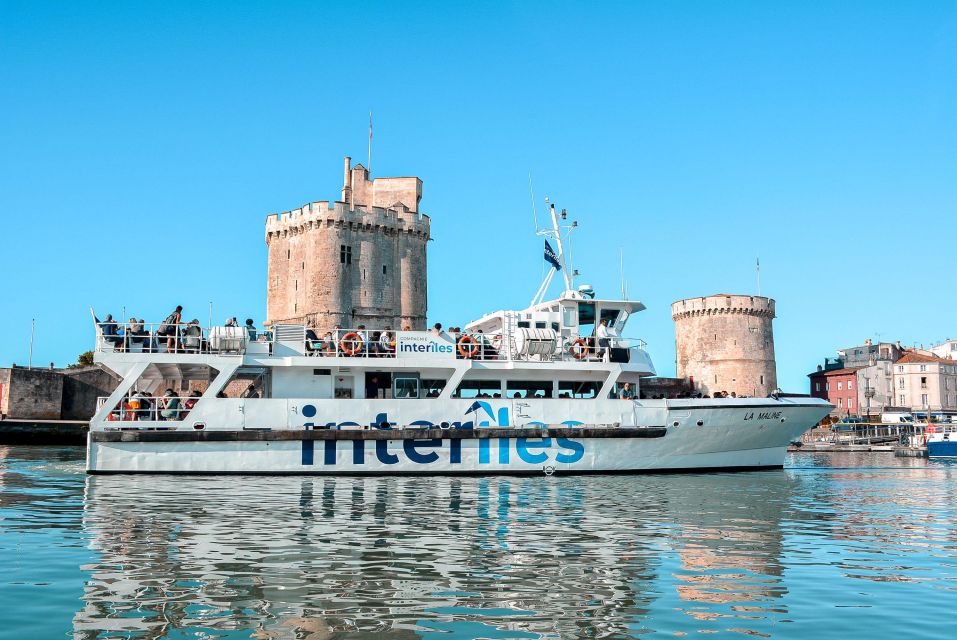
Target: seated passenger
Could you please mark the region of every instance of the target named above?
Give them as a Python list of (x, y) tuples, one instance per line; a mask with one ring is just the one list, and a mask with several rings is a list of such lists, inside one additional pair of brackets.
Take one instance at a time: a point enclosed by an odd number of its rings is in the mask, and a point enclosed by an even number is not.
[(186, 412), (190, 411), (194, 407), (198, 400), (201, 396), (200, 392), (195, 390), (191, 392), (189, 397), (184, 401), (183, 405)]
[(245, 389), (239, 397), (247, 399), (254, 398), (260, 398), (260, 394), (255, 385), (255, 383), (251, 383), (246, 390)]
[(305, 349), (308, 354), (315, 355), (321, 351), (321, 342), (313, 329), (307, 329), (305, 333)]
[(620, 390), (619, 395), (619, 399), (627, 400), (634, 399), (635, 395), (631, 387), (630, 383), (625, 382)]
[(395, 350), (395, 340), (390, 327), (386, 327), (386, 330), (381, 333), (379, 337), (378, 346), (380, 354), (384, 356), (391, 356)]
[(175, 396), (173, 391), (170, 387), (165, 392), (160, 401), (160, 419), (166, 421), (175, 421), (179, 419), (181, 408), (181, 399)]
[(153, 338), (150, 331), (146, 329), (143, 318), (140, 318), (132, 327), (132, 336), (131, 341), (135, 343), (139, 343), (143, 351), (151, 351), (155, 350), (155, 346)]
[(198, 352), (202, 349), (202, 330), (197, 319), (193, 319), (186, 326), (183, 331), (183, 343), (187, 351)]
[(119, 335), (117, 323), (113, 318), (111, 314), (107, 314), (103, 322), (101, 322), (94, 316), (96, 323), (101, 328), (101, 333), (105, 341), (110, 344), (115, 345), (119, 344), (123, 342), (123, 337)]
[(247, 319), (245, 323), (245, 327), (248, 335), (248, 339), (250, 342), (254, 342), (258, 339), (258, 335), (256, 327), (255, 327), (252, 319)]

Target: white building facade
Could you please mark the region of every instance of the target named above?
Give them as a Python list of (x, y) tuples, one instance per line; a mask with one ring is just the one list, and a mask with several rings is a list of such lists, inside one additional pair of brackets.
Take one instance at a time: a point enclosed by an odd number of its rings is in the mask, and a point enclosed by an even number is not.
[(957, 410), (957, 361), (913, 352), (908, 352), (894, 364), (894, 397), (896, 406), (909, 407), (914, 410)]

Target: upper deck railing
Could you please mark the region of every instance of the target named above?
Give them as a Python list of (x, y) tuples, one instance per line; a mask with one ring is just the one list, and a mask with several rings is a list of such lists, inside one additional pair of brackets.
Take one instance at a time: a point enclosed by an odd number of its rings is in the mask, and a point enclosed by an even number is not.
[(103, 321), (96, 323), (96, 352), (160, 353), (201, 354), (241, 354), (246, 352), (250, 343), (260, 343), (267, 354), (271, 336), (270, 332), (260, 332), (253, 328), (234, 326), (220, 326), (205, 328), (196, 323), (182, 323), (176, 324), (133, 322), (122, 323)]
[(430, 331), (402, 331), (358, 329), (341, 329), (325, 332), (289, 325), (276, 326), (276, 332), (236, 326), (218, 326), (205, 328), (196, 323), (169, 324), (136, 322), (121, 323), (96, 322), (96, 351), (118, 353), (242, 355), (248, 353), (263, 355), (278, 353), (277, 344), (284, 348), (282, 355), (298, 354), (320, 358), (393, 358), (404, 355), (410, 356), (487, 361), (571, 362), (630, 361), (629, 353), (634, 349), (644, 350), (646, 343), (640, 339), (609, 337), (607, 343), (592, 336), (563, 338), (555, 332), (519, 329), (509, 335), (490, 335), (479, 332), (441, 333)]

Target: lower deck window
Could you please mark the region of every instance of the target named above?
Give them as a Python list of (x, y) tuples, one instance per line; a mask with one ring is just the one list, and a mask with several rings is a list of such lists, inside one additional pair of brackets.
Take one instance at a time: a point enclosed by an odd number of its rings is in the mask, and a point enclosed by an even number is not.
[(496, 398), (501, 397), (501, 382), (497, 380), (463, 380), (451, 397), (460, 398)]
[(444, 389), (447, 383), (447, 381), (443, 379), (423, 379), (421, 382), (421, 389), (422, 397), (429, 398), (435, 398), (439, 396)]
[(566, 398), (589, 399), (597, 397), (598, 392), (601, 386), (600, 382), (590, 381), (584, 381), (580, 382), (572, 381), (559, 381), (559, 398)]
[(553, 384), (551, 380), (545, 381), (508, 381), (506, 385), (507, 393), (508, 398), (553, 398)]

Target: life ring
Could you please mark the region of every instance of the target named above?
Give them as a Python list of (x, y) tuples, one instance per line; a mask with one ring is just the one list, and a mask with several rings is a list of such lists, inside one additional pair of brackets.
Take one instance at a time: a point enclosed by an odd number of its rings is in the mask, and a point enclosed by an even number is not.
[(581, 338), (579, 338), (572, 343), (569, 348), (569, 353), (573, 355), (576, 359), (581, 360), (585, 359), (588, 355), (588, 346), (585, 340)]
[(458, 348), (458, 352), (463, 358), (470, 359), (474, 358), (479, 353), (479, 345), (475, 339), (468, 335), (463, 335), (457, 340)]
[(363, 345), (363, 341), (360, 335), (356, 332), (349, 332), (344, 335), (340, 341), (339, 346), (341, 352), (346, 356), (352, 356), (359, 352)]

